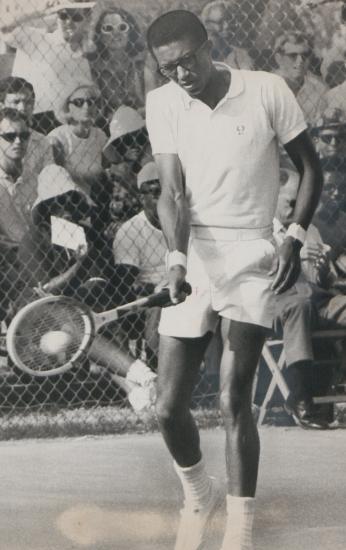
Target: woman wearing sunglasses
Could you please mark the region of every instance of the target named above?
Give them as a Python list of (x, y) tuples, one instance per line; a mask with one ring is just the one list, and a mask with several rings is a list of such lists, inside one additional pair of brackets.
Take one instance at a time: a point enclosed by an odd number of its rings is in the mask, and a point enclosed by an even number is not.
[[(1, 29), (5, 41), (8, 46), (16, 49), (12, 72), (12, 76), (19, 76), (31, 82), (36, 94), (36, 100), (33, 122), (34, 128), (43, 133), (47, 133), (59, 124), (54, 116), (54, 112), (57, 99), (64, 93), (66, 83), (72, 79), (91, 79), (91, 73), (88, 61), (83, 55), (82, 45), (90, 19), (90, 15), (94, 2), (63, 2), (53, 9), (29, 16), (14, 19), (11, 25)], [(52, 16), (56, 27), (53, 33), (47, 16)], [(47, 27), (42, 27), (42, 21), (47, 22)]]
[(109, 0), (100, 0), (95, 6), (91, 19), (88, 46), (84, 51), (89, 60), (93, 77), (102, 93), (104, 125), (107, 125), (109, 117), (120, 105), (124, 104), (135, 108), (144, 107), (144, 83), (143, 68), (144, 64), (143, 57), (144, 45), (139, 28), (134, 18), (125, 10), (118, 7), (116, 2)]

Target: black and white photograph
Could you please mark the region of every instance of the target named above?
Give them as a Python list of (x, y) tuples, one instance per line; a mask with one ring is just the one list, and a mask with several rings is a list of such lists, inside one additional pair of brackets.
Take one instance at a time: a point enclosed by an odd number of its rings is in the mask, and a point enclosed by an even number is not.
[(323, 550), (346, 549), (346, 0), (0, 0), (0, 550)]

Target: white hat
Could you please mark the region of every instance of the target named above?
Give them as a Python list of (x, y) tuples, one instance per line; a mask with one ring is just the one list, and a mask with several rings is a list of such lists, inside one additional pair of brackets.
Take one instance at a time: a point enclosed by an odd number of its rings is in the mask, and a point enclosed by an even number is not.
[(40, 173), (38, 177), (37, 197), (32, 207), (34, 207), (46, 200), (62, 195), (71, 191), (76, 191), (85, 197), (85, 198), (89, 204), (93, 204), (90, 198), (86, 196), (79, 186), (75, 183), (69, 173), (64, 167), (54, 164), (49, 164)]
[(79, 9), (92, 9), (94, 6), (96, 2), (92, 1), (78, 1), (78, 0), (73, 2), (67, 1), (63, 1), (57, 5), (52, 7), (49, 11), (49, 13), (56, 13), (63, 10), (72, 9), (74, 10)]
[(136, 110), (128, 106), (123, 105), (117, 109), (113, 115), (109, 125), (110, 137), (103, 149), (103, 153), (110, 162), (119, 162), (118, 156), (112, 145), (114, 141), (130, 133), (135, 132), (145, 127), (145, 121)]
[(144, 166), (140, 171), (137, 176), (137, 184), (139, 190), (140, 188), (143, 183), (155, 180), (159, 180), (159, 176), (157, 168), (155, 162), (152, 161), (144, 165)]

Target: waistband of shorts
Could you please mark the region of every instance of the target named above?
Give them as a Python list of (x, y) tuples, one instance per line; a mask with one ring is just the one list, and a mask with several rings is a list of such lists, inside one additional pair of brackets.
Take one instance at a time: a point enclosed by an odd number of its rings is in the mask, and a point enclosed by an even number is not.
[(196, 238), (210, 240), (208, 239), (230, 241), (242, 241), (260, 239), (270, 239), (273, 235), (273, 226), (271, 225), (260, 228), (231, 228), (212, 226), (207, 226), (191, 225), (191, 235)]

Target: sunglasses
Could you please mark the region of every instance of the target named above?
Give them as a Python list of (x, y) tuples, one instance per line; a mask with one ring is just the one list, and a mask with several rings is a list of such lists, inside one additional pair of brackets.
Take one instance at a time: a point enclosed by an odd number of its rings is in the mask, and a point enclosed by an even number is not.
[(101, 32), (104, 34), (111, 34), (116, 32), (120, 32), (124, 34), (126, 34), (130, 29), (130, 28), (129, 24), (125, 22), (122, 22), (115, 26), (110, 24), (103, 24), (101, 27)]
[(88, 11), (84, 13), (77, 12), (59, 11), (58, 14), (58, 18), (62, 21), (72, 20), (72, 21), (76, 23), (84, 21), (87, 16), (89, 15), (90, 11)]
[(24, 131), (19, 133), (15, 132), (10, 132), (2, 134), (0, 134), (0, 138), (1, 137), (5, 140), (10, 143), (13, 143), (16, 139), (17, 138), (22, 142), (27, 141), (29, 138), (31, 134), (29, 131)]
[(319, 136), (322, 141), (327, 144), (331, 144), (333, 140), (334, 141), (336, 145), (341, 145), (342, 143), (346, 143), (346, 134), (337, 134), (339, 135), (331, 134), (326, 134), (324, 135), (322, 134)]
[(98, 98), (75, 98), (71, 100), (70, 99), (68, 103), (73, 105), (78, 108), (82, 108), (85, 104), (89, 107), (92, 107), (96, 105), (98, 101)]

